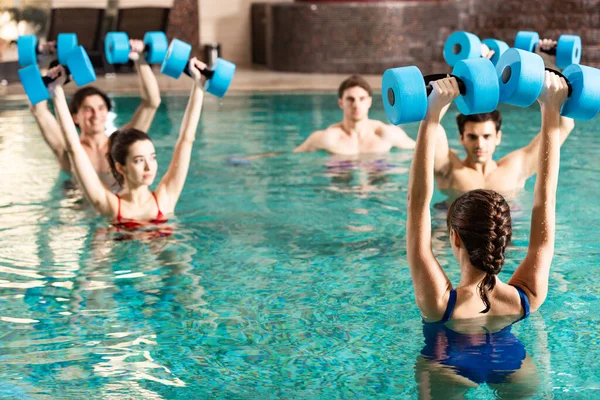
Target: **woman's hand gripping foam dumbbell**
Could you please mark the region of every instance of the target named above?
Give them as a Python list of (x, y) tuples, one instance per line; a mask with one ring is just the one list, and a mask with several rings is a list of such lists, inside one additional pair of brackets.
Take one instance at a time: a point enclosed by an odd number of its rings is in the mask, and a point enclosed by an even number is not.
[(432, 119), (439, 122), (443, 113), (445, 108), (461, 94), (461, 92), (458, 81), (455, 77), (448, 77), (430, 82), (432, 89), (428, 97), (428, 104), (425, 119)]
[(198, 86), (203, 87), (207, 79), (203, 72), (207, 70), (208, 66), (203, 62), (199, 60), (195, 57), (192, 57), (189, 62), (187, 69), (189, 72), (190, 76)]
[(555, 70), (562, 70), (557, 66), (556, 53), (552, 54), (552, 50), (556, 48), (557, 44), (557, 40), (547, 39), (540, 39), (538, 46), (537, 45), (535, 49), (535, 53), (539, 55), (543, 60), (546, 67)]
[(52, 96), (57, 86), (63, 86), (69, 82), (69, 71), (63, 66), (59, 64), (56, 66), (49, 69), (46, 74), (46, 78), (48, 82), (47, 87), (51, 97)]
[(143, 59), (143, 54), (145, 51), (145, 45), (143, 41), (142, 40), (134, 39), (130, 39), (129, 43), (130, 47), (129, 59), (135, 62), (141, 60), (139, 59)]
[[(220, 98), (226, 94), (235, 73), (236, 65), (219, 57), (214, 64), (209, 68), (205, 68), (200, 70), (202, 74), (206, 77), (204, 90), (209, 93)], [(161, 73), (177, 79), (184, 73), (191, 76), (189, 69), (189, 62), (192, 48), (189, 44), (174, 38), (168, 48), (167, 54), (161, 66)]]
[[(59, 64), (64, 68), (66, 77), (70, 75), (78, 86), (83, 86), (96, 80), (96, 75), (93, 66), (85, 49), (81, 46), (77, 46), (76, 48), (72, 49), (66, 57), (66, 61)], [(50, 98), (50, 95), (47, 87), (55, 80), (49, 76), (43, 77), (39, 68), (35, 63), (19, 70), (18, 73), (24, 89), (32, 105), (34, 105)]]

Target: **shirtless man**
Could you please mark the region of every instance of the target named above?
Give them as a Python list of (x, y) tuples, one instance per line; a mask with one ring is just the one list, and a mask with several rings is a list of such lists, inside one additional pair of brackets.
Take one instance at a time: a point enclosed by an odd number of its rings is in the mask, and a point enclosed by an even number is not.
[[(434, 164), (434, 171), (437, 188), (448, 197), (448, 204), (461, 194), (474, 189), (490, 189), (506, 195), (524, 187), (526, 180), (536, 173), (538, 154), (541, 143), (541, 137), (539, 132), (529, 144), (508, 154), (496, 162), (493, 157), (496, 147), (500, 144), (502, 136), (500, 114), (497, 110), (493, 112), (466, 116), (459, 113), (457, 120), (460, 142), (466, 151), (466, 158), (461, 160), (455, 152), (449, 148), (445, 130), (440, 126), (437, 137)], [(571, 118), (560, 117), (560, 144), (562, 145), (574, 127), (574, 122)], [(542, 56), (548, 67), (558, 70), (548, 57)], [(554, 42), (545, 39), (539, 45), (550, 47)]]
[[(104, 92), (92, 86), (88, 86), (78, 90), (74, 95), (69, 106), (74, 121), (80, 131), (80, 141), (104, 185), (116, 194), (121, 188), (113, 176), (106, 156), (108, 149), (108, 137), (106, 133), (106, 118), (112, 107), (110, 100)], [(129, 57), (134, 63), (138, 74), (142, 101), (138, 107), (132, 119), (125, 127), (132, 127), (147, 132), (161, 102), (158, 84), (152, 70), (143, 57), (144, 43), (139, 40), (130, 40), (131, 50)], [(71, 167), (64, 140), (58, 122), (49, 110), (47, 100), (30, 107), (33, 115), (45, 140), (54, 153), (59, 163), (61, 170), (71, 172)]]
[[(323, 150), (335, 155), (345, 156), (371, 153), (387, 153), (393, 148), (413, 149), (416, 143), (399, 127), (368, 118), (368, 112), (372, 104), (371, 87), (363, 78), (357, 75), (353, 75), (342, 82), (338, 90), (338, 104), (344, 115), (343, 120), (330, 126), (324, 130), (313, 132), (301, 145), (294, 149), (295, 153)], [(278, 151), (243, 157), (236, 156), (229, 158), (229, 162), (234, 165), (241, 165), (253, 160), (275, 156), (288, 153)]]
[(372, 104), (371, 89), (368, 83), (361, 76), (353, 75), (342, 82), (338, 90), (338, 104), (343, 113), (343, 120), (330, 126), (324, 130), (317, 131), (311, 134), (294, 152), (308, 152), (320, 150), (324, 150), (332, 154), (351, 155), (370, 153), (387, 153), (393, 148), (413, 149), (416, 143), (399, 127), (368, 118), (368, 113)]

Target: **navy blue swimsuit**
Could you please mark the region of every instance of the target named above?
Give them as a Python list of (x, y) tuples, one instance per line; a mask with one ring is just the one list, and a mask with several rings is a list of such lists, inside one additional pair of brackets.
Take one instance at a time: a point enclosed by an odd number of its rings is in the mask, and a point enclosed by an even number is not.
[[(509, 375), (520, 368), (526, 354), (524, 346), (511, 332), (512, 323), (498, 332), (482, 334), (461, 334), (450, 329), (444, 325), (451, 318), (456, 302), (456, 291), (452, 289), (447, 307), (442, 320), (434, 323), (423, 323), (423, 331), (425, 339), (425, 346), (420, 353), (428, 359), (434, 360), (450, 367), (458, 373), (476, 383), (501, 383)], [(520, 288), (515, 286), (519, 294), (524, 315), (520, 320), (526, 318), (530, 311), (529, 301), (524, 291)]]

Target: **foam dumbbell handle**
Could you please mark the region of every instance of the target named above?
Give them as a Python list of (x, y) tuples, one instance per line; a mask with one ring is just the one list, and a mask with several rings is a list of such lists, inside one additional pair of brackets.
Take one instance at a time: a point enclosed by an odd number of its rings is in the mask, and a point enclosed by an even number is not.
[(573, 92), (573, 88), (570, 82), (569, 83), (569, 79), (560, 72), (556, 70), (549, 68), (545, 68), (546, 71), (549, 71), (554, 73), (560, 77), (564, 78), (567, 84), (568, 88), (568, 93), (567, 97), (569, 97), (571, 96)]
[[(42, 77), (42, 80), (47, 88), (50, 84), (58, 79), (61, 75), (58, 76), (54, 78), (47, 76)], [(65, 72), (67, 76), (67, 79), (66, 79), (64, 84), (66, 84), (70, 82), (71, 80), (70, 78), (71, 74), (70, 69), (69, 71), (68, 67), (64, 66)]]
[(554, 56), (556, 56), (557, 52), (557, 46), (555, 45), (548, 49), (542, 49), (542, 48), (538, 46), (538, 50), (543, 53)]
[[(83, 86), (96, 80), (96, 75), (88, 55), (84, 48), (81, 46), (77, 46), (77, 48), (73, 49), (69, 55), (67, 62), (67, 65), (63, 64), (64, 69), (67, 76), (64, 84), (70, 83), (72, 77), (78, 86)], [(50, 78), (46, 76), (42, 78), (43, 82), (47, 85), (58, 78)], [(60, 64), (58, 59), (50, 63), (50, 69)]]
[(557, 54), (557, 50), (558, 44), (554, 45), (550, 48), (546, 49), (541, 48), (539, 45), (537, 45), (538, 49), (538, 51), (552, 56), (556, 56)]
[(457, 81), (460, 93), (463, 96), (466, 92), (466, 87), (464, 83), (460, 78), (453, 75), (443, 74), (433, 74), (431, 75), (424, 76), (426, 87), (427, 95), (429, 96), (433, 90), (433, 85), (432, 87), (431, 82), (443, 79), (449, 77), (454, 77)]
[[(204, 86), (205, 91), (217, 97), (222, 98), (227, 92), (234, 76), (236, 67), (235, 64), (223, 59), (218, 58), (214, 64), (208, 69), (200, 70), (200, 73), (206, 77), (207, 79)], [(187, 69), (188, 65), (185, 66), (184, 71)], [(186, 72), (189, 74), (189, 70)]]
[[(147, 44), (146, 43), (143, 49), (143, 52), (146, 53), (150, 51), (151, 50), (151, 46)], [(131, 52), (131, 48), (130, 45), (128, 51)], [(129, 55), (128, 56), (129, 58)]]
[(19, 76), (21, 80), (27, 96), (32, 104), (34, 105), (42, 101), (48, 100), (50, 98), (50, 94), (47, 89), (48, 85), (58, 78), (51, 78), (47, 76), (43, 77), (41, 76), (39, 68), (35, 63), (19, 70)]
[[(207, 79), (211, 79), (214, 76), (215, 72), (214, 70), (209, 70), (207, 67), (206, 69), (200, 70), (200, 73), (206, 77)], [(189, 63), (188, 63), (183, 72), (190, 77), (193, 77), (189, 68)]]
[[(18, 73), (26, 93), (31, 103), (36, 104), (42, 101), (49, 99), (50, 95), (47, 89), (48, 85), (57, 78), (42, 77), (37, 64), (32, 64), (19, 70)], [(65, 73), (71, 75), (78, 86), (82, 86), (92, 82), (96, 79), (96, 75), (88, 55), (83, 46), (79, 46), (72, 50), (68, 57), (67, 68), (65, 68)]]

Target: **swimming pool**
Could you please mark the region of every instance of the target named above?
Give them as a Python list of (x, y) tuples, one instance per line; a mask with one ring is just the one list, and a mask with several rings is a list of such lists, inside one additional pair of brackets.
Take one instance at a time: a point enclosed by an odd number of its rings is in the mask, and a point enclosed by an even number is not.
[[(24, 399), (138, 398), (368, 398), (415, 398), (418, 392), (414, 367), (423, 344), (422, 324), (414, 300), (405, 249), (406, 198), (410, 152), (396, 151), (385, 157), (360, 159), (350, 163), (322, 154), (287, 154), (241, 166), (227, 165), (228, 155), (291, 150), (313, 130), (327, 126), (340, 118), (335, 95), (315, 94), (233, 94), (218, 102), (213, 96), (206, 99), (188, 180), (177, 208), (176, 233), (170, 238), (146, 242), (105, 240), (102, 232), (108, 221), (98, 217), (69, 191), (22, 98), (0, 100), (0, 367), (0, 397)], [(549, 297), (539, 312), (512, 328), (537, 367), (536, 398), (594, 398), (600, 396), (600, 275), (597, 271), (600, 260), (600, 165), (600, 120), (578, 124), (563, 147), (558, 195), (556, 253), (551, 272)], [(157, 148), (160, 176), (167, 168), (187, 98), (166, 95), (150, 132)], [(529, 142), (539, 128), (539, 107), (524, 110), (502, 106), (504, 125), (500, 156)], [(507, 281), (527, 247), (533, 185), (533, 179), (513, 203), (513, 241), (501, 279)], [(460, 273), (448, 247), (442, 212), (433, 211), (435, 246), (439, 259), (455, 285)], [(138, 104), (136, 98), (116, 97), (116, 126), (124, 124)], [(452, 147), (459, 146), (453, 119), (454, 108), (444, 121)], [(468, 392), (468, 398), (493, 398), (494, 391), (485, 385)], [(380, 99), (376, 95), (371, 117), (386, 120)], [(414, 139), (416, 123), (405, 127)], [(434, 202), (444, 198), (436, 192)]]

